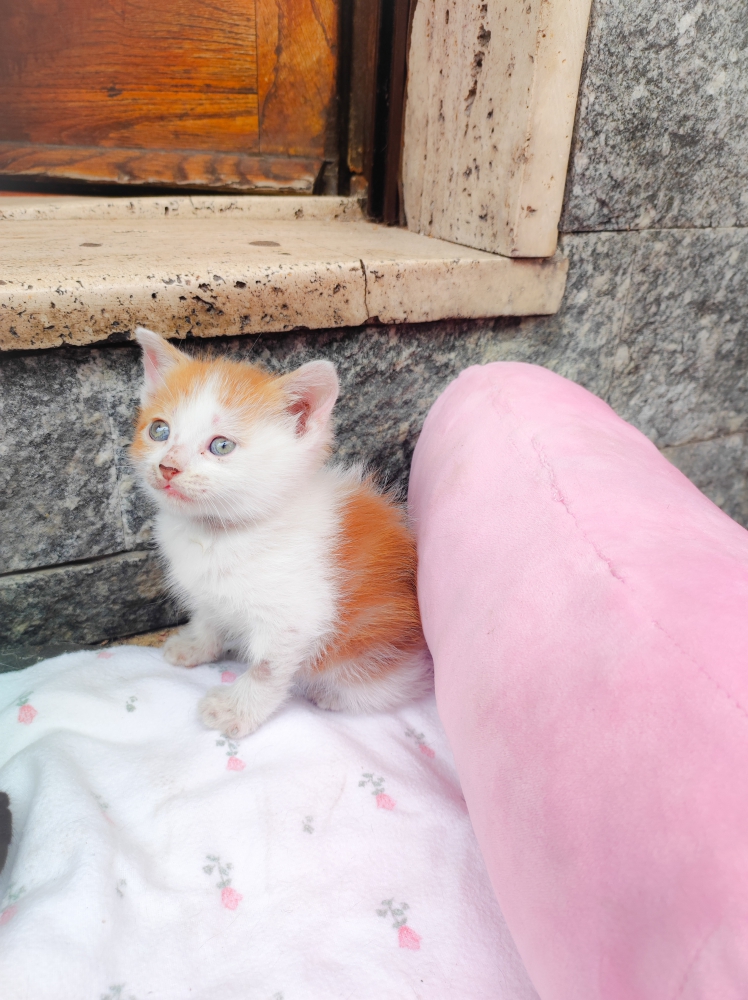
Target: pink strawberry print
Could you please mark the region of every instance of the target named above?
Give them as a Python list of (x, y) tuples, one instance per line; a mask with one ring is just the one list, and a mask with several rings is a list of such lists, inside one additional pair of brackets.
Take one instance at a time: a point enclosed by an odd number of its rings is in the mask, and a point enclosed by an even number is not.
[(25, 704), (20, 707), (18, 715), (18, 721), (23, 724), (31, 724), (38, 713), (36, 709), (31, 704)]
[(400, 947), (412, 950), (419, 950), (421, 938), (413, 929), (406, 924), (402, 924), (398, 929), (398, 939)]
[(422, 733), (417, 733), (414, 729), (410, 728), (405, 733), (406, 737), (414, 740), (420, 751), (423, 755), (430, 759), (435, 758), (435, 752), (425, 741), (425, 735)]
[(94, 793), (94, 796), (104, 818), (110, 825), (115, 826), (114, 822), (108, 812), (109, 804), (98, 794)]
[(227, 737), (223, 737), (216, 741), (216, 746), (227, 747), (226, 754), (228, 758), (227, 762), (226, 769), (232, 771), (243, 771), (246, 765), (238, 756), (239, 744)]
[(402, 902), (398, 908), (394, 907), (394, 898), (382, 901), (382, 909), (377, 909), (377, 914), (381, 917), (385, 918), (389, 916), (393, 919), (392, 927), (398, 931), (398, 941), (399, 947), (414, 950), (420, 950), (421, 936), (408, 925), (405, 911), (409, 909), (409, 904)]
[(228, 670), (224, 670), (221, 675), (221, 682), (225, 684), (231, 684), (236, 680), (237, 676), (233, 671)]
[(384, 778), (381, 776), (375, 778), (374, 773), (364, 772), (359, 783), (359, 787), (365, 787), (371, 785), (371, 794), (375, 796), (376, 807), (390, 811), (396, 808), (396, 802), (385, 792), (384, 785)]
[(230, 874), (233, 867), (232, 863), (223, 864), (218, 856), (208, 855), (206, 859), (210, 864), (204, 866), (203, 871), (210, 876), (216, 869), (221, 878), (216, 887), (221, 890), (221, 902), (224, 907), (231, 910), (236, 910), (243, 898), (241, 894), (231, 886), (231, 878)]
[(34, 720), (38, 713), (36, 709), (32, 705), (28, 703), (32, 693), (30, 693), (18, 699), (16, 703), (19, 708), (18, 717), (18, 722), (25, 725), (31, 724)]
[(4, 907), (0, 912), (0, 925), (4, 925), (10, 922), (16, 914), (18, 909), (16, 903), (26, 890), (24, 886), (14, 891), (12, 882), (6, 894), (4, 902)]
[(114, 654), (110, 652), (106, 651), (102, 651), (97, 654), (97, 658), (106, 659), (113, 658)]
[(222, 889), (221, 896), (222, 905), (228, 909), (232, 910), (236, 910), (239, 904), (244, 897), (233, 888), (229, 886)]

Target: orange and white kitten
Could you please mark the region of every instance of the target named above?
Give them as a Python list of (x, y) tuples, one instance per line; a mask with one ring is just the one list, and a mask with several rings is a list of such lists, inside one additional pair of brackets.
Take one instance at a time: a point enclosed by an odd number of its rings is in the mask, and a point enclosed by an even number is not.
[(214, 688), (199, 703), (204, 724), (232, 736), (244, 736), (260, 726), (296, 690), (323, 708), (359, 711), (387, 709), (425, 692), (430, 684), (431, 661), (422, 635), (415, 588), (416, 551), (400, 508), (362, 475), (361, 470), (327, 464), (332, 439), (331, 414), (340, 388), (334, 366), (320, 359), (279, 378), (245, 362), (193, 360), (153, 332), (140, 328), (136, 337), (143, 350), (144, 376), (140, 410), (131, 455), (143, 483), (159, 505), (155, 535), (167, 562), (171, 587), (192, 614), (190, 622), (167, 641), (163, 653), (171, 663), (190, 667), (218, 659), (226, 648), (234, 651), (251, 666), (233, 685)]

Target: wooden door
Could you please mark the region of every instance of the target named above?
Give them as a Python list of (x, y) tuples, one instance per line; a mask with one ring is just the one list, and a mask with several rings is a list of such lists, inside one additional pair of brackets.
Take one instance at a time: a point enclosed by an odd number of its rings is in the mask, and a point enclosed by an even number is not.
[(312, 191), (335, 136), (338, 6), (341, 0), (161, 0), (0, 0), (0, 175), (32, 175), (102, 182), (191, 186), (252, 191)]

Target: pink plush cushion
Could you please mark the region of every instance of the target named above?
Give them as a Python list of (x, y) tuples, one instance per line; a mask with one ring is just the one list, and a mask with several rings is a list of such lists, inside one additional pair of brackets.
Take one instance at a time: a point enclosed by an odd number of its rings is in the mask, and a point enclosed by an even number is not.
[(426, 636), (435, 660), (438, 707), (457, 760), (464, 793), (497, 897), (542, 1000), (746, 1000), (748, 989), (748, 533), (715, 507), (640, 434), (588, 391), (538, 366), (501, 363), (468, 369), (442, 395), (427, 418), (413, 461), (410, 501), (419, 547), (419, 595)]

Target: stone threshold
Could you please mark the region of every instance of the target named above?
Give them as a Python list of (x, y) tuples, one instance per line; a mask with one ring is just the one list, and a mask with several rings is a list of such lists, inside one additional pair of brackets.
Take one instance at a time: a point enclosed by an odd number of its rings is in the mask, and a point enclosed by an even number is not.
[(164, 645), (167, 639), (177, 631), (177, 628), (166, 628), (159, 630), (123, 638), (116, 638), (108, 641), (103, 645), (108, 646), (133, 645), (148, 647), (159, 648)]
[(107, 198), (56, 197), (4, 197), (0, 199), (0, 350), (35, 349), (129, 340), (136, 325), (146, 325), (170, 337), (207, 337), (360, 326), (370, 323), (418, 323), (454, 318), (549, 315), (560, 309), (569, 261), (559, 254), (549, 259), (521, 259), (505, 257), (365, 220), (356, 198), (241, 196)]

